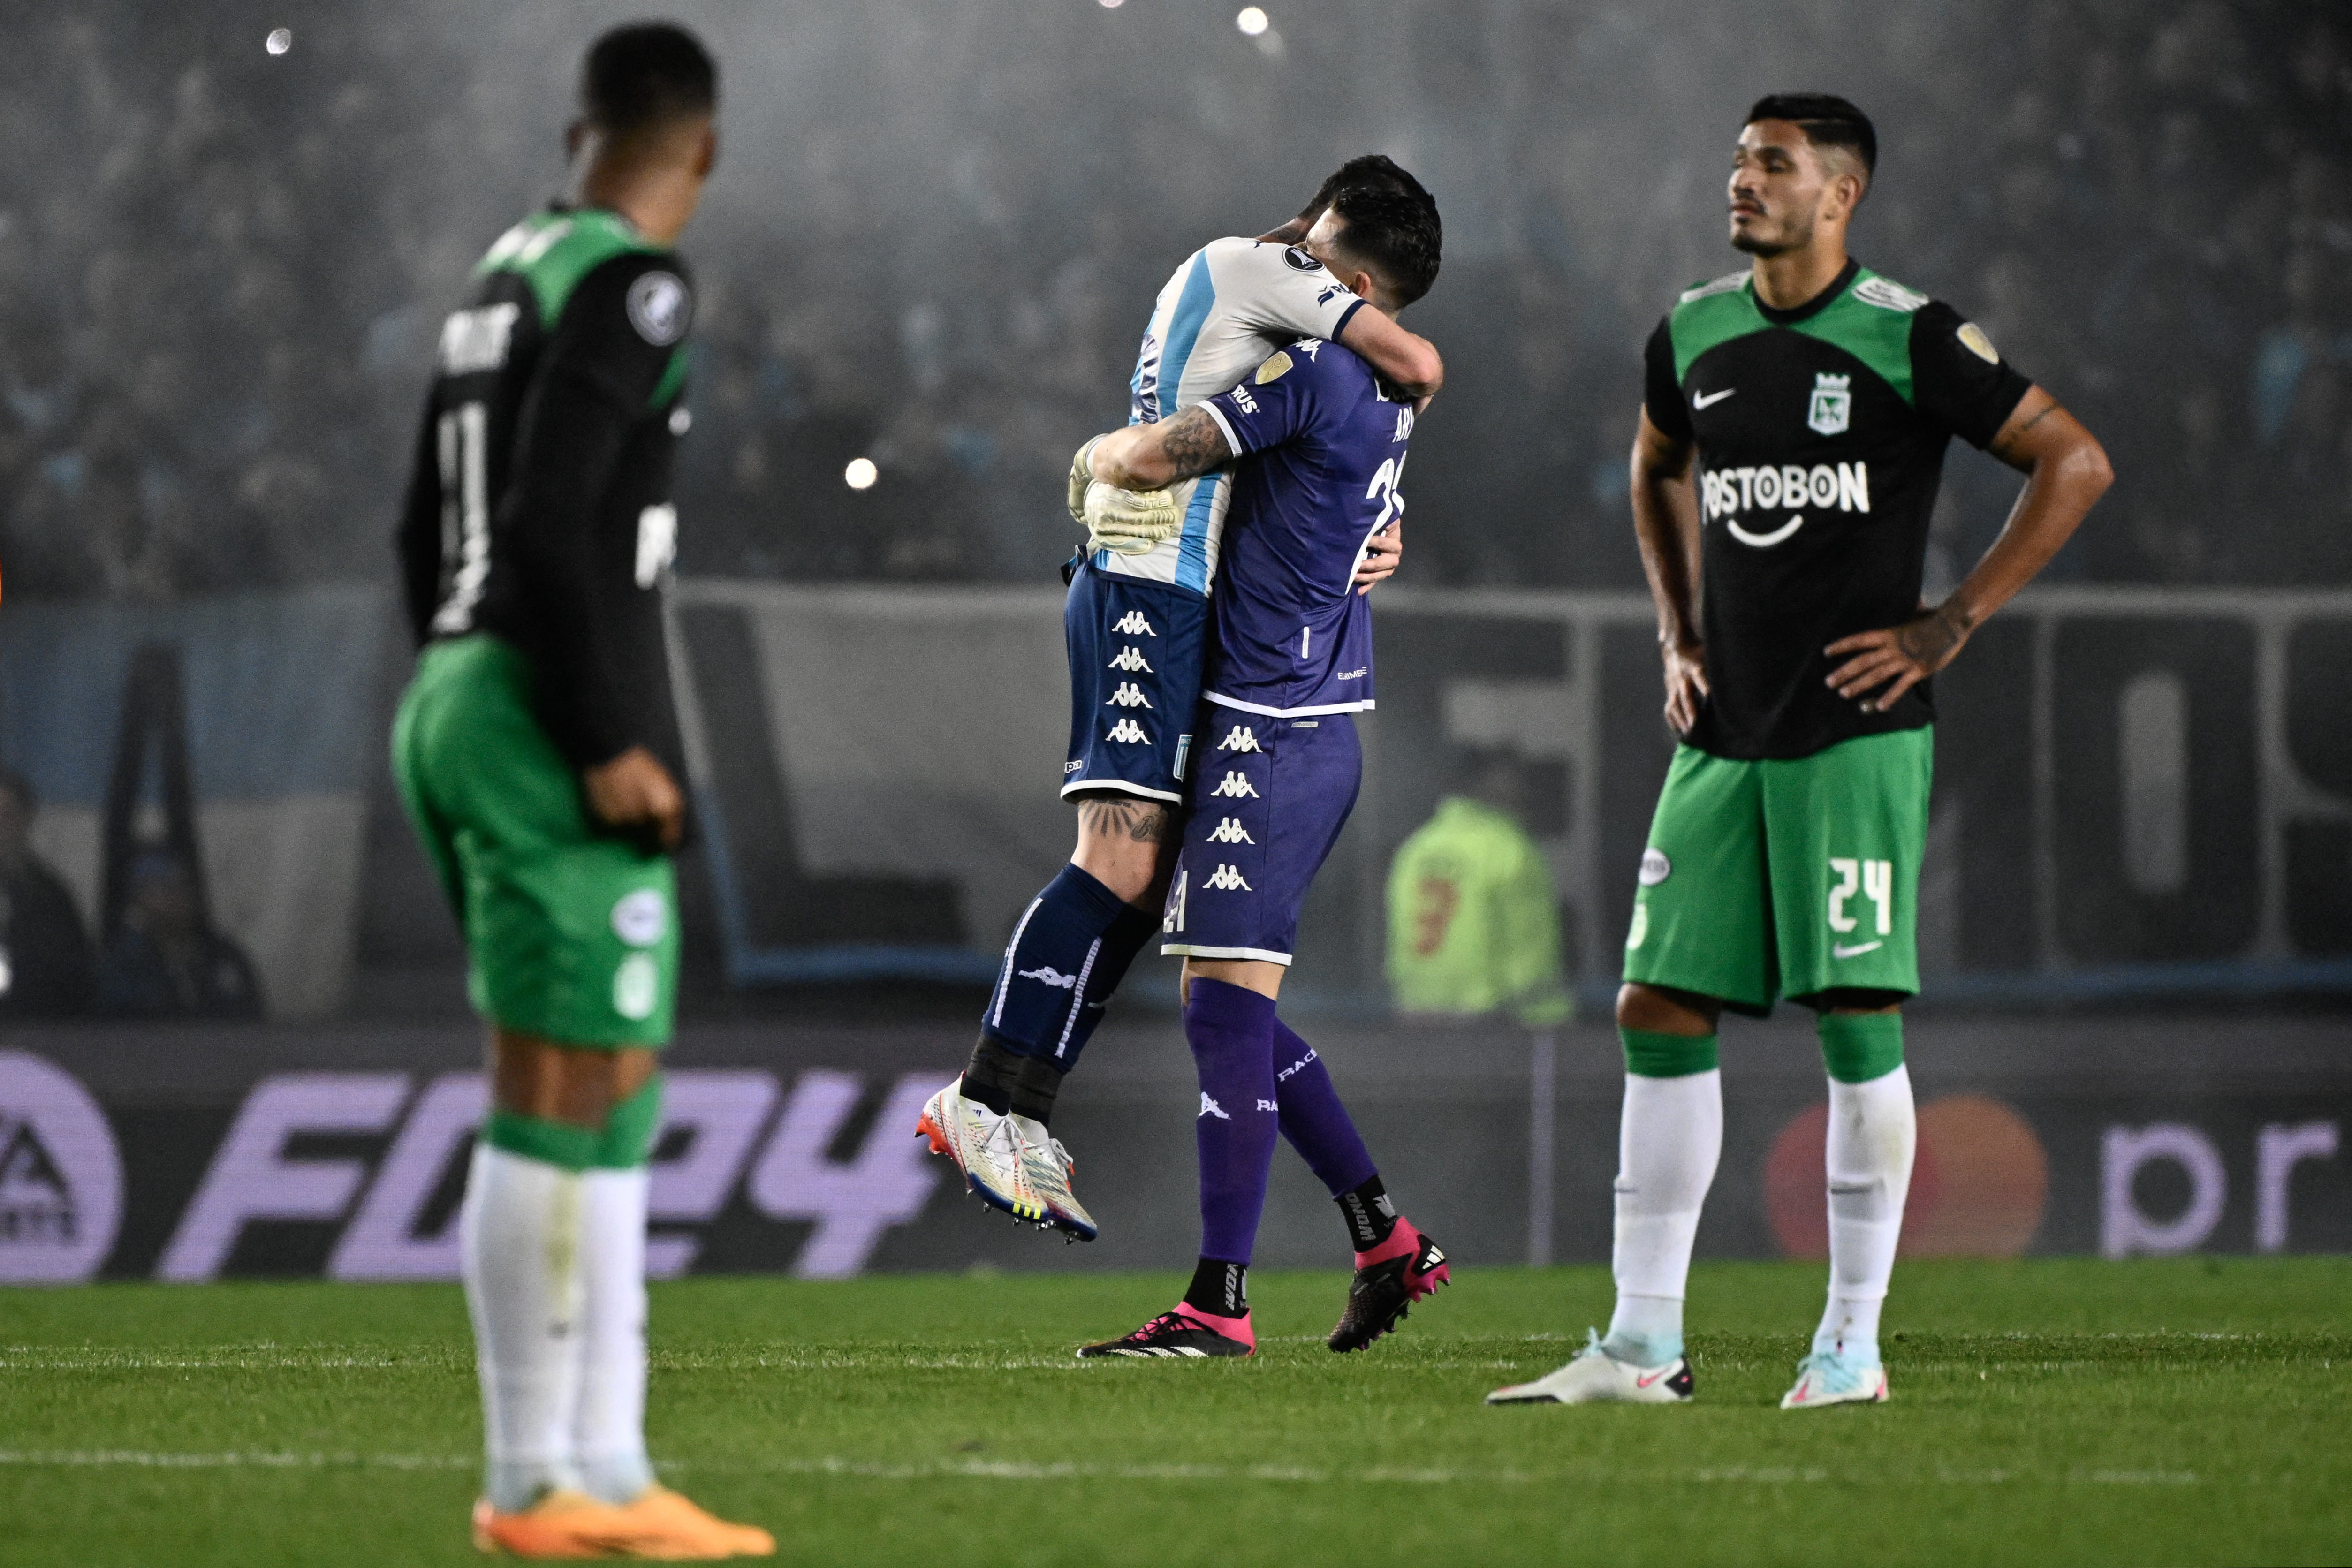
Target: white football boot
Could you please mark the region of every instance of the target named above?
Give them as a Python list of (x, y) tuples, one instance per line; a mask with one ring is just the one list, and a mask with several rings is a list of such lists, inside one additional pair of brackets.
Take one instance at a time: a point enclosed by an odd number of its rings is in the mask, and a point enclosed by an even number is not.
[(1564, 1366), (1539, 1379), (1495, 1390), (1485, 1397), (1488, 1405), (1528, 1403), (1574, 1404), (1605, 1402), (1677, 1404), (1690, 1402), (1694, 1394), (1694, 1379), (1686, 1358), (1679, 1357), (1664, 1366), (1644, 1369), (1616, 1359), (1603, 1350), (1597, 1332), (1590, 1330), (1588, 1346)]
[(1839, 1353), (1810, 1353), (1798, 1364), (1796, 1383), (1780, 1403), (1782, 1409), (1811, 1408), (1848, 1403), (1885, 1401), (1890, 1396), (1884, 1365), (1874, 1357), (1867, 1364)]
[(1052, 1137), (1045, 1125), (1016, 1113), (1011, 1119), (1022, 1141), (1022, 1168), (1033, 1192), (1044, 1205), (1048, 1223), (1072, 1241), (1092, 1241), (1098, 1229), (1089, 1212), (1076, 1199), (1071, 1186), (1076, 1166), (1063, 1143)]
[(917, 1134), (929, 1139), (930, 1152), (950, 1158), (962, 1173), (969, 1190), (985, 1203), (1020, 1221), (1047, 1224), (1047, 1209), (1025, 1176), (1022, 1138), (1012, 1116), (997, 1114), (981, 1103), (961, 1095), (961, 1076), (929, 1099), (919, 1119)]

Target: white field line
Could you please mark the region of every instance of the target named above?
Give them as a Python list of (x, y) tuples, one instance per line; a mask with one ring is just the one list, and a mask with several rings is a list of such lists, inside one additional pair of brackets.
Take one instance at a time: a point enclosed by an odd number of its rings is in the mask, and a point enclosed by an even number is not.
[[(1298, 1466), (1196, 1464), (1109, 1465), (966, 1459), (892, 1464), (830, 1456), (748, 1466), (730, 1464), (662, 1464), (665, 1474), (817, 1475), (885, 1480), (975, 1479), (1022, 1481), (1245, 1481), (1319, 1486), (1391, 1483), (1417, 1486), (1557, 1484), (1563, 1481), (1651, 1481), (1774, 1485), (1868, 1479), (1877, 1483), (1902, 1479), (1879, 1471), (1846, 1479), (1822, 1468), (1731, 1466), (1661, 1472), (1601, 1469), (1528, 1470), (1415, 1467), (1335, 1470)], [(471, 1470), (479, 1461), (465, 1456), (338, 1453), (181, 1453), (131, 1450), (0, 1450), (0, 1469), (303, 1469), (370, 1468), (415, 1471)], [(2203, 1479), (2194, 1471), (2076, 1469), (2058, 1479), (2070, 1485), (2197, 1486)], [(1937, 1470), (1932, 1479), (1965, 1487), (2043, 1481), (2046, 1478), (2008, 1470)]]

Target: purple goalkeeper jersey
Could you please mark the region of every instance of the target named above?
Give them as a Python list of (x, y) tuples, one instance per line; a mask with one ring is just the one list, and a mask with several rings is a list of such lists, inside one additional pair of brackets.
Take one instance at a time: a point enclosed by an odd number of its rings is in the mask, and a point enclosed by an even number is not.
[(1402, 515), (1401, 483), (1414, 418), (1411, 402), (1390, 398), (1367, 361), (1337, 343), (1309, 338), (1272, 355), (1250, 379), (1202, 404), (1225, 433), (1237, 454), (1220, 573), (1213, 603), (1216, 629), (1203, 682), (1206, 701), (1224, 707), (1274, 716), (1311, 716), (1374, 707), (1370, 614), (1367, 599), (1354, 591), (1353, 578), (1373, 537)]

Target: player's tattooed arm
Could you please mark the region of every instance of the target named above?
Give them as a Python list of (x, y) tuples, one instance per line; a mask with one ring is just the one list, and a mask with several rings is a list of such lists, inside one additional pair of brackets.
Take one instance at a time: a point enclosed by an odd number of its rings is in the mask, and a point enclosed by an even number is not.
[(1667, 720), (1677, 734), (1687, 734), (1696, 723), (1699, 709), (1710, 694), (1697, 612), (1699, 520), (1692, 471), (1695, 445), (1667, 435), (1652, 423), (1645, 409), (1641, 415), (1632, 459), (1632, 501), (1636, 538), (1657, 611)]
[(1159, 803), (1136, 800), (1092, 799), (1079, 801), (1078, 813), (1083, 831), (1106, 838), (1121, 839), (1139, 843), (1160, 843), (1167, 841), (1170, 834), (1171, 812)]
[(1093, 478), (1123, 489), (1147, 492), (1206, 473), (1228, 462), (1235, 455), (1223, 431), (1203, 408), (1196, 404), (1156, 423), (1132, 425), (1103, 436), (1094, 444), (1090, 465)]
[(1849, 636), (1827, 645), (1827, 656), (1845, 661), (1829, 673), (1827, 683), (1843, 696), (1861, 699), (1864, 712), (1885, 710), (1921, 680), (1948, 665), (1974, 630), (2025, 586), (2055, 555), (2113, 480), (2112, 470), (2101, 444), (2045, 392), (2034, 386), (2021, 400), (1987, 448), (2028, 476), (2002, 532), (1968, 577), (1943, 603), (1895, 627)]

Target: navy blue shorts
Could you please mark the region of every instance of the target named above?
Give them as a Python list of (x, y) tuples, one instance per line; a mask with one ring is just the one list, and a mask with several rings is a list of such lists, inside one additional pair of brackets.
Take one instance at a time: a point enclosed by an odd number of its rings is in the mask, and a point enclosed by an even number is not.
[(1361, 786), (1362, 753), (1352, 714), (1282, 720), (1204, 704), (1201, 711), (1202, 754), (1189, 795), (1181, 847), (1163, 915), (1162, 954), (1290, 964), (1299, 915), (1308, 888), (1344, 826)]
[(1066, 797), (1082, 790), (1109, 790), (1171, 803), (1181, 803), (1192, 740), (1191, 725), (1199, 705), (1208, 600), (1187, 590), (1097, 570), (1089, 559), (1077, 566), (1066, 595), (1065, 619), (1072, 696), (1071, 734), (1061, 793)]

